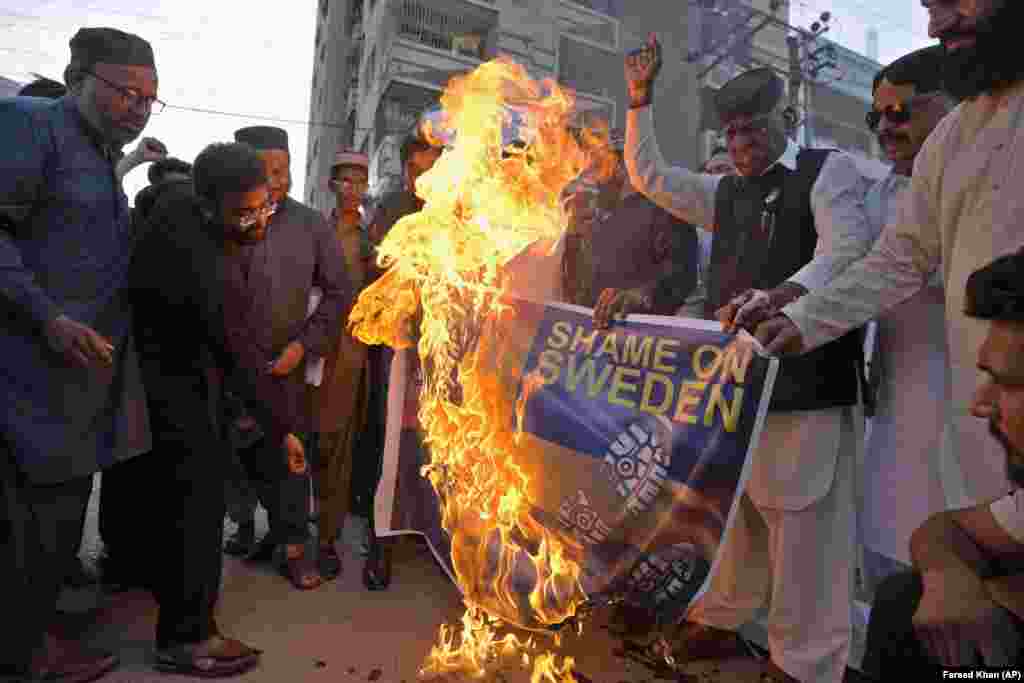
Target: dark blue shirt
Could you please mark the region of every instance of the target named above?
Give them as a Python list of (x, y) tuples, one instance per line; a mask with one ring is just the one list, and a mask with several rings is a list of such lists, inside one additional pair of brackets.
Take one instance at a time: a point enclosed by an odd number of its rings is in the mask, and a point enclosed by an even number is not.
[[(29, 477), (41, 481), (59, 481), (89, 473), (148, 446), (143, 407), (140, 424), (137, 362), (128, 342), (131, 323), (130, 310), (122, 294), (130, 261), (132, 236), (128, 201), (113, 170), (121, 150), (108, 148), (80, 114), (71, 97), (55, 101), (18, 97), (0, 100), (0, 228), (0, 303), (7, 318), (0, 335), (0, 430)], [(111, 341), (115, 348), (115, 362), (109, 370), (81, 369), (49, 349), (44, 336), (45, 325), (61, 314), (88, 325)]]

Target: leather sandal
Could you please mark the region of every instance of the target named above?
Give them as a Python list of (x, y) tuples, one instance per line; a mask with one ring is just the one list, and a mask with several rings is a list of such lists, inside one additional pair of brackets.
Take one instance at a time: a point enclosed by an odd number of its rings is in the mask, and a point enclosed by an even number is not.
[(236, 557), (249, 557), (255, 554), (258, 548), (255, 536), (255, 525), (239, 525), (238, 531), (225, 541), (223, 549), (226, 554)]
[(343, 568), (343, 562), (334, 545), (320, 545), (318, 551), (318, 566), (321, 576), (326, 581), (336, 580), (342, 572)]
[(372, 591), (386, 590), (390, 586), (391, 578), (391, 544), (375, 537), (370, 539), (370, 547), (366, 562), (363, 569), (363, 581), (366, 588)]
[(251, 648), (237, 640), (217, 635), (200, 643), (181, 644), (158, 650), (155, 655), (154, 668), (158, 671), (202, 678), (218, 678), (239, 675), (253, 668), (259, 663), (262, 651)]
[(268, 564), (273, 561), (278, 545), (268, 538), (265, 538), (255, 545), (254, 551), (245, 558), (247, 562), (259, 564)]
[(305, 553), (297, 558), (286, 558), (279, 567), (280, 574), (289, 580), (297, 590), (312, 590), (321, 586), (325, 582), (316, 563)]

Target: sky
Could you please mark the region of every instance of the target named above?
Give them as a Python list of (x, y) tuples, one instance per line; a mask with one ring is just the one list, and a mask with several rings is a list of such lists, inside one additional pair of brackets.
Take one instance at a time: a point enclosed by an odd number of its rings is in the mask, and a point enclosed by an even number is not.
[[(80, 26), (111, 26), (143, 36), (153, 44), (159, 76), (159, 95), (169, 106), (163, 113), (152, 117), (144, 135), (158, 137), (173, 155), (191, 162), (209, 142), (230, 141), (237, 127), (267, 123), (287, 129), (292, 153), (293, 197), (303, 197), (307, 129), (304, 125), (188, 111), (174, 107), (192, 107), (253, 116), (308, 121), (316, 19), (316, 0), (229, 0), (0, 0), (0, 75), (25, 83), (33, 71), (60, 80), (69, 56), (68, 41)], [(828, 38), (864, 54), (869, 27), (878, 28), (880, 61), (884, 63), (932, 42), (927, 37), (927, 15), (918, 0), (791, 0), (791, 23), (807, 28), (825, 9), (832, 13)], [(129, 198), (146, 185), (145, 166), (127, 175), (125, 185)], [(635, 2), (659, 2), (665, 0), (631, 0)]]
[[(173, 108), (183, 106), (302, 121), (308, 120), (316, 17), (316, 0), (294, 0), (271, 2), (264, 0), (171, 0), (0, 0), (0, 75), (25, 83), (33, 71), (60, 81), (69, 57), (68, 42), (80, 26), (110, 26), (141, 35), (153, 44), (159, 80), (159, 97), (169, 105), (162, 113), (152, 116), (143, 135), (158, 138), (167, 146), (170, 154), (191, 162), (208, 143), (233, 140), (233, 132), (242, 126), (263, 124), (278, 125), (288, 131), (292, 156), (293, 196), (302, 198), (305, 172), (307, 132), (305, 126), (192, 112)], [(127, 174), (124, 187), (130, 199), (147, 184), (145, 165)]]

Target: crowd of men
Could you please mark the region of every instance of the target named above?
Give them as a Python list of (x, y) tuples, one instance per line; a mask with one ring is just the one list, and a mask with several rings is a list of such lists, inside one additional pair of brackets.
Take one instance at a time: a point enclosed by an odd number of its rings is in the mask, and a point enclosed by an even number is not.
[[(726, 143), (696, 172), (667, 163), (658, 149), (652, 109), (662, 52), (655, 36), (625, 60), (629, 108), (624, 136), (613, 138), (619, 170), (597, 190), (576, 193), (563, 261), (562, 298), (594, 309), (594, 325), (605, 329), (632, 312), (704, 317), (750, 331), (782, 361), (757, 455), (710, 587), (676, 628), (674, 659), (680, 663), (745, 654), (739, 629), (767, 607), (767, 680), (840, 683), (850, 660), (858, 537), (868, 538), (862, 564), (864, 584), (875, 594), (863, 670), (880, 681), (903, 665), (1011, 665), (1024, 660), (1024, 494), (1024, 304), (1024, 240), (1014, 221), (1024, 218), (1024, 200), (1014, 184), (1024, 103), (1024, 68), (1008, 42), (1023, 9), (1011, 0), (929, 0), (930, 34), (942, 44), (906, 55), (878, 73), (866, 122), (893, 165), (889, 176), (871, 180), (850, 155), (832, 149), (801, 149), (788, 137), (783, 82), (769, 69), (754, 69), (728, 82), (714, 96)], [(391, 583), (391, 546), (374, 534), (373, 499), (380, 473), (390, 351), (361, 344), (345, 327), (358, 292), (380, 275), (373, 250), (398, 219), (423, 208), (415, 184), (443, 152), (413, 128), (400, 149), (405, 185), (365, 212), (370, 162), (361, 152), (339, 150), (328, 181), (337, 201), (329, 218), (291, 198), (289, 137), (278, 127), (247, 126), (187, 164), (150, 137), (123, 154), (161, 104), (153, 49), (143, 38), (112, 29), (83, 28), (74, 36), (64, 84), (41, 80), (0, 104), (0, 297), (7, 321), (0, 331), (0, 596), (21, 622), (0, 651), (0, 674), (31, 681), (93, 681), (117, 667), (118, 658), (61, 637), (56, 602), (62, 586), (90, 580), (77, 558), (94, 473), (101, 472), (102, 583), (149, 590), (159, 605), (153, 665), (160, 671), (209, 677), (238, 675), (258, 665), (262, 651), (222, 633), (215, 618), (224, 552), (275, 567), (297, 590), (313, 590), (344, 572), (336, 541), (350, 512), (368, 519), (364, 585), (378, 591)], [(879, 321), (883, 373), (865, 377), (861, 327)], [(133, 167), (150, 162), (149, 183), (130, 208), (121, 180)], [(256, 506), (266, 509), (270, 532), (256, 539)], [(870, 438), (863, 444), (865, 405), (875, 414)], [(317, 533), (309, 538), (311, 482)], [(237, 533), (224, 540), (224, 516), (236, 522)]]

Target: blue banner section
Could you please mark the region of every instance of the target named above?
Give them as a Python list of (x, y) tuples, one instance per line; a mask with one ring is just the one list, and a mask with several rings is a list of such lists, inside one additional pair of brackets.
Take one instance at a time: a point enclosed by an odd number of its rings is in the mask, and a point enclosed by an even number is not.
[(768, 361), (754, 363), (735, 348), (729, 335), (702, 330), (646, 323), (619, 324), (608, 330), (595, 330), (590, 316), (561, 308), (547, 307), (539, 324), (525, 364), (524, 377), (538, 372), (546, 383), (526, 404), (524, 430), (545, 440), (604, 461), (644, 447), (660, 425), (671, 456), (667, 477), (678, 482), (687, 482), (696, 464), (735, 465), (744, 461), (754, 423)]

